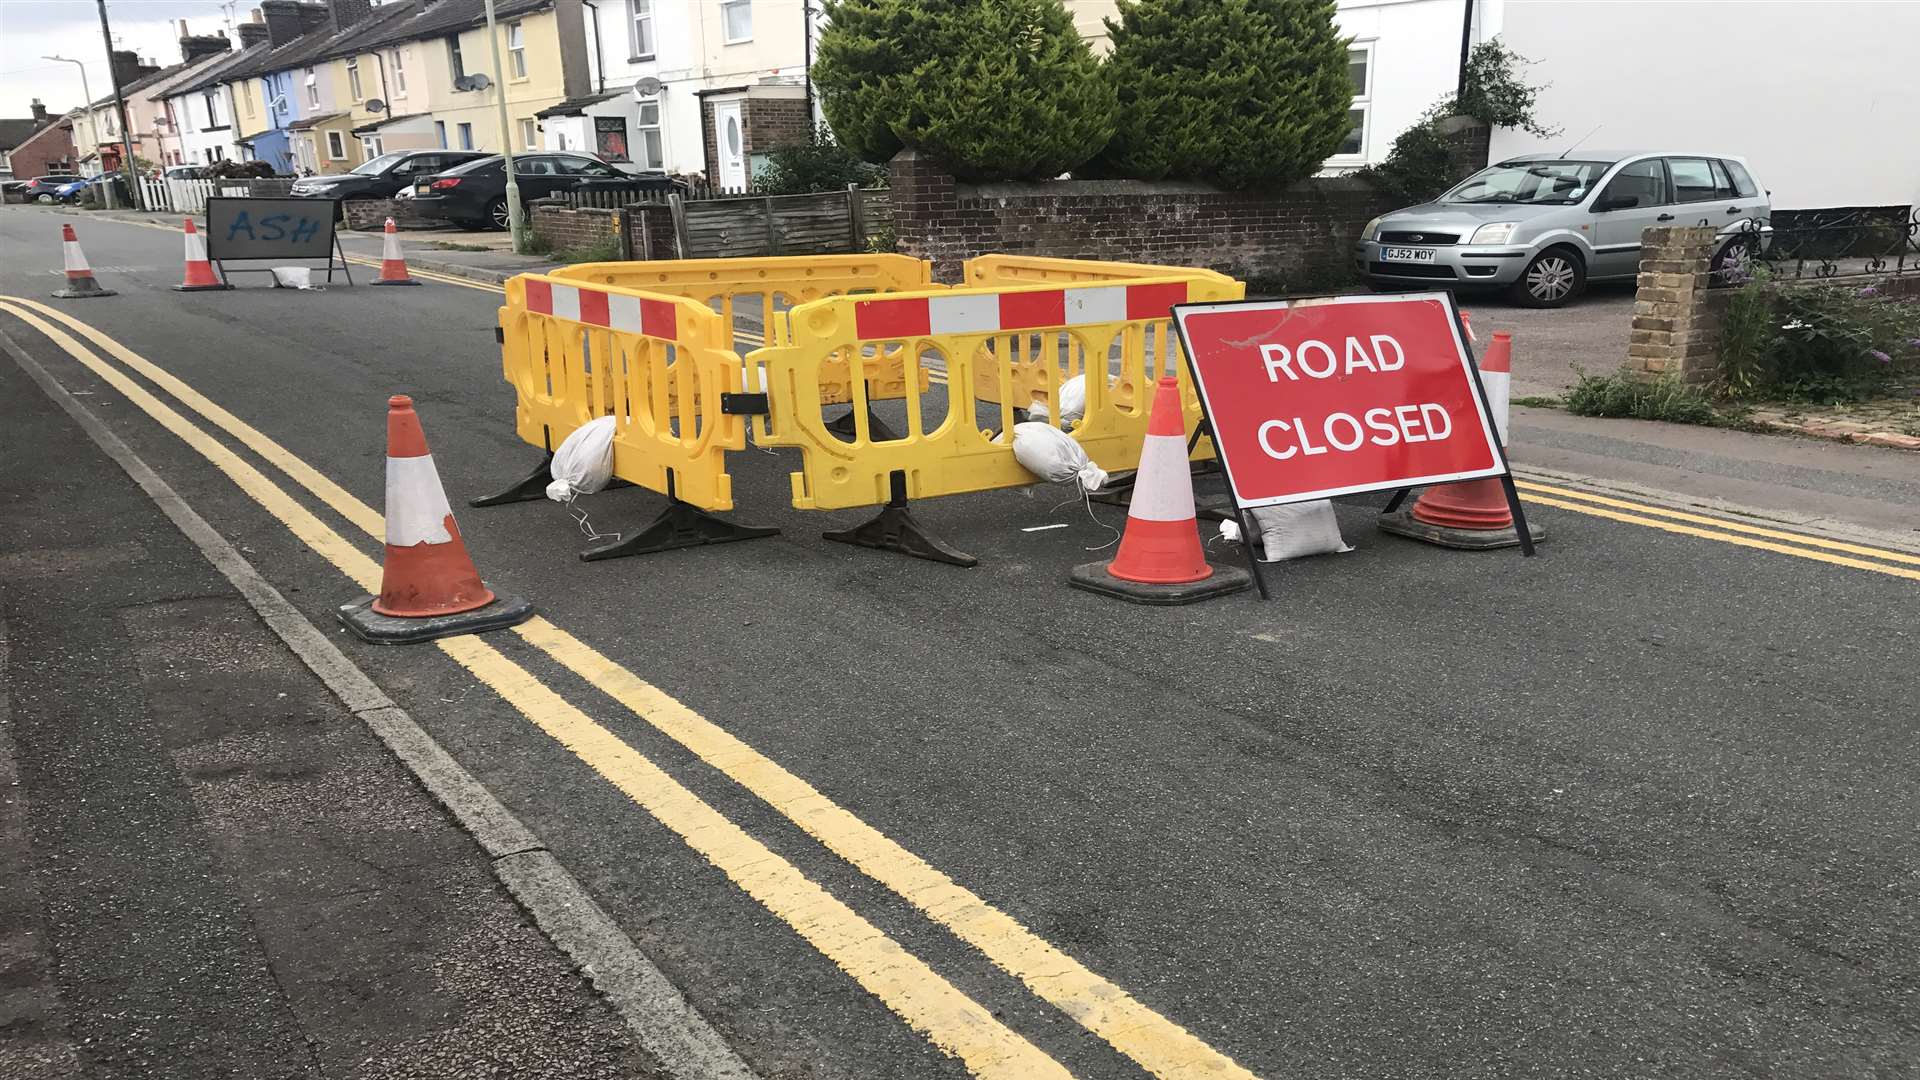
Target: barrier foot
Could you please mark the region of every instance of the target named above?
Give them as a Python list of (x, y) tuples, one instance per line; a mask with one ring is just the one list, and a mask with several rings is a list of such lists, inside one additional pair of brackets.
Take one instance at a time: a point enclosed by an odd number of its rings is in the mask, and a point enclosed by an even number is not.
[(889, 503), (872, 519), (852, 529), (822, 533), (825, 540), (897, 552), (917, 558), (963, 567), (977, 567), (977, 558), (950, 546), (931, 534), (912, 514), (907, 504), (904, 472), (896, 471), (891, 474), (891, 497)]
[(595, 561), (686, 548), (756, 539), (778, 535), (778, 528), (738, 525), (677, 499), (670, 498), (667, 508), (650, 524), (638, 532), (619, 540), (580, 551), (579, 558), (583, 561)]
[(468, 504), (473, 507), (489, 507), (544, 498), (547, 485), (552, 481), (551, 466), (554, 455), (548, 451), (539, 464), (524, 478), (498, 493), (470, 499)]
[[(836, 435), (850, 439), (857, 438), (855, 411), (851, 410), (846, 414), (825, 424), (827, 430)], [(898, 439), (897, 435), (869, 408), (867, 416), (870, 441), (888, 441)]]

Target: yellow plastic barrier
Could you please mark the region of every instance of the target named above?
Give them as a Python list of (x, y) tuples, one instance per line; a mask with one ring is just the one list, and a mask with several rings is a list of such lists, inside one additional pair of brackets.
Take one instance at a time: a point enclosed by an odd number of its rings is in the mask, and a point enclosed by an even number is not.
[[(796, 508), (835, 509), (882, 504), (895, 497), (894, 475), (903, 474), (906, 497), (928, 497), (1029, 484), (1035, 480), (1011, 455), (1012, 410), (1041, 396), (1057, 402), (1060, 381), (1087, 369), (1114, 379), (1088, 378), (1086, 414), (1070, 430), (1096, 463), (1109, 472), (1136, 468), (1148, 419), (1144, 388), (1164, 373), (1180, 380), (1190, 429), (1201, 417), (1166, 311), (1172, 303), (1234, 300), (1245, 295), (1242, 283), (1211, 272), (1162, 267), (1158, 277), (1134, 275), (1132, 266), (1102, 277), (1094, 264), (1079, 264), (1085, 276), (1048, 284), (823, 299), (791, 310), (781, 342), (748, 354), (747, 365), (766, 371), (771, 429), (764, 442), (801, 448), (803, 469), (791, 477)], [(899, 358), (908, 385), (917, 383), (929, 364), (943, 365), (949, 373), (945, 416), (930, 423), (925, 393), (906, 396), (907, 428), (898, 438), (876, 440), (862, 418), (851, 441), (835, 436), (820, 422), (817, 404), (830, 359), (845, 356), (858, 368)], [(996, 259), (985, 267), (999, 273), (1021, 263), (1064, 275), (1075, 270), (1068, 260)], [(979, 425), (982, 404), (992, 406), (997, 435)], [(854, 378), (856, 418), (866, 411), (861, 379)]]
[(728, 328), (714, 310), (693, 300), (612, 286), (596, 287), (553, 275), (518, 275), (506, 284), (506, 303), (500, 310), (504, 374), (517, 392), (516, 427), (523, 440), (550, 450), (580, 425), (602, 416), (616, 417), (613, 475), (708, 510), (732, 509), (732, 491), (724, 454), (746, 447), (745, 419), (723, 412), (721, 395), (743, 392), (742, 359), (732, 350)]

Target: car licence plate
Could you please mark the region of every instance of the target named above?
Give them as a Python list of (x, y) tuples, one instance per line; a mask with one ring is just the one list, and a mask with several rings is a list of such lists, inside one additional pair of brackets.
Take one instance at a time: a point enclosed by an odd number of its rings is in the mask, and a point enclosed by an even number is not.
[(414, 191), (416, 195), (429, 193), (430, 188), (430, 181), (420, 181), (414, 187)]
[(1430, 262), (1434, 261), (1436, 253), (1433, 249), (1423, 248), (1389, 247), (1381, 249), (1381, 261)]

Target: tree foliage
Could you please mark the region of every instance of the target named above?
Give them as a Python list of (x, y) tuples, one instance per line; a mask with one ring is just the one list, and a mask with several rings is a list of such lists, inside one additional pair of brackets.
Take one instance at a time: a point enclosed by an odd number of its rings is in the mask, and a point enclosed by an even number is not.
[(886, 174), (884, 170), (862, 159), (848, 148), (837, 143), (831, 131), (823, 125), (814, 131), (807, 143), (780, 147), (771, 151), (764, 169), (754, 180), (754, 192), (764, 195), (790, 195), (844, 190), (848, 184), (873, 186), (884, 182)]
[(1144, 179), (1179, 178), (1207, 180), (1229, 188), (1278, 187), (1312, 175), (1348, 135), (1352, 94), (1346, 39), (1335, 26), (1334, 0), (1120, 0), (1118, 21), (1105, 21), (1114, 47), (1105, 67), (1119, 104), (1116, 134), (1096, 167), (1106, 174)]
[(1512, 51), (1496, 38), (1474, 46), (1469, 55), (1463, 93), (1451, 109), (1452, 114), (1476, 118), (1496, 127), (1520, 128), (1542, 138), (1555, 136), (1559, 129), (1542, 126), (1533, 114), (1540, 88), (1521, 80), (1517, 67), (1532, 62)]
[(1482, 163), (1465, 160), (1442, 127), (1452, 117), (1468, 117), (1491, 125), (1523, 129), (1542, 137), (1551, 137), (1559, 131), (1540, 124), (1534, 114), (1534, 105), (1541, 88), (1522, 82), (1516, 67), (1531, 62), (1494, 40), (1477, 44), (1469, 54), (1464, 93), (1457, 98), (1448, 94), (1423, 114), (1420, 120), (1397, 136), (1385, 160), (1357, 172), (1383, 191), (1410, 204), (1428, 202), (1479, 169)]
[(868, 161), (884, 161), (903, 145), (926, 151), (965, 180), (1046, 179), (1074, 168), (1098, 153), (1112, 133), (1115, 98), (1087, 44), (1081, 39), (1060, 0), (830, 0), (814, 76), (828, 118), (839, 138)]

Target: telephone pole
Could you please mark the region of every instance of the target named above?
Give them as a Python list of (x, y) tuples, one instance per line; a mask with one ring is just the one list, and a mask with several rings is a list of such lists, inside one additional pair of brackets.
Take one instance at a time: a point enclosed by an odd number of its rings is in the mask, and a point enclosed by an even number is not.
[(492, 56), (493, 75), (501, 136), (503, 162), (506, 178), (506, 197), (512, 246), (516, 253), (525, 253), (525, 222), (516, 176), (510, 125), (506, 104), (507, 84), (504, 74), (494, 0), (485, 0), (485, 11)]
[(107, 57), (121, 133), (123, 153), (122, 170), (126, 179), (129, 198), (136, 210), (145, 210), (137, 176), (131, 129), (118, 70), (113, 57), (113, 41), (109, 24), (105, 0), (96, 0)]

